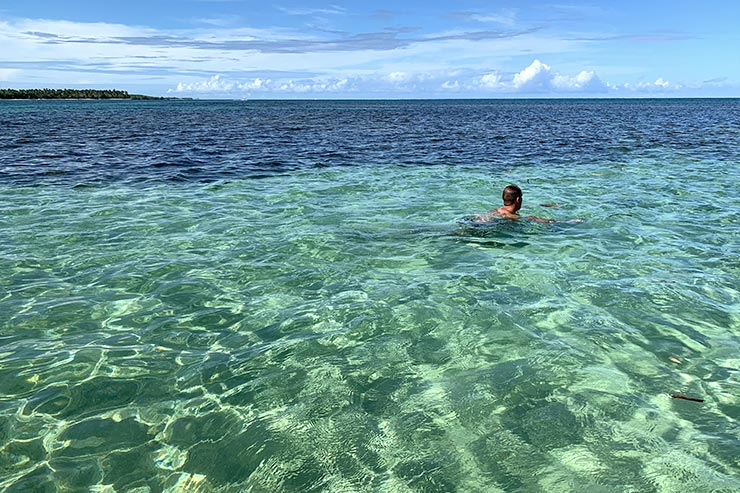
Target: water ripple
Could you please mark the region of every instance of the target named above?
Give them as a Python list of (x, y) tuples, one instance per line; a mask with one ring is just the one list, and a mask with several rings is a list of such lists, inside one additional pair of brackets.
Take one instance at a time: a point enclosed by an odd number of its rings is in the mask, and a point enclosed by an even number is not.
[[(0, 482), (2, 491), (582, 491), (737, 491), (739, 329), (737, 151), (737, 101), (463, 102), (69, 103), (3, 104), (10, 131), (0, 136)], [(525, 213), (582, 223), (499, 222), (481, 226), (464, 219), (497, 205), (501, 187), (511, 181), (523, 185)], [(704, 399), (703, 403), (670, 398), (673, 393)]]

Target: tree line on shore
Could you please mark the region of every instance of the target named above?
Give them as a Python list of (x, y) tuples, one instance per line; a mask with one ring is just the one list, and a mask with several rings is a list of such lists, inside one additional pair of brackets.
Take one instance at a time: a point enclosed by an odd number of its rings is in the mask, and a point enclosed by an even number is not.
[(0, 89), (0, 99), (132, 99), (137, 100), (166, 99), (156, 97), (134, 94), (130, 94), (126, 91), (111, 89), (97, 90), (99, 89), (51, 89), (46, 88), (42, 89)]

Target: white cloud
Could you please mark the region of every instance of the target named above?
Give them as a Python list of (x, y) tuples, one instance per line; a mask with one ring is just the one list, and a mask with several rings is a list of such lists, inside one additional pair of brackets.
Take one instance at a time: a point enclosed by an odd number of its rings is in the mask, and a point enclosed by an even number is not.
[[(66, 65), (55, 79), (61, 83), (69, 80), (65, 74), (75, 70), (102, 73), (95, 64), (104, 59), (106, 66), (130, 73), (138, 69), (144, 72), (158, 71), (167, 75), (173, 85), (187, 72), (208, 73), (234, 73), (247, 70), (282, 71), (317, 73), (323, 76), (354, 77), (370, 71), (376, 72), (395, 66), (388, 72), (415, 73), (430, 69), (449, 71), (460, 67), (460, 52), (471, 62), (470, 68), (482, 70), (492, 57), (505, 57), (526, 52), (548, 53), (570, 51), (577, 43), (525, 32), (508, 37), (476, 38), (481, 32), (430, 33), (417, 35), (382, 32), (353, 33), (307, 32), (303, 29), (284, 27), (260, 29), (228, 24), (238, 19), (213, 17), (205, 25), (200, 18), (191, 29), (167, 29), (112, 23), (92, 23), (38, 19), (0, 20), (0, 40), (4, 61), (19, 64), (35, 63), (34, 71), (54, 67), (62, 60)], [(146, 63), (143, 57), (152, 58)]]
[(549, 65), (543, 63), (536, 59), (526, 68), (515, 75), (512, 81), (513, 88), (521, 92), (606, 92), (608, 88), (593, 71), (582, 71), (574, 77), (562, 75), (555, 73)]
[(245, 83), (241, 85), (241, 88), (248, 90), (258, 90), (270, 85), (271, 81), (269, 80), (264, 80), (260, 78), (256, 78), (250, 82)]
[(404, 72), (393, 72), (384, 77), (385, 80), (392, 83), (402, 83), (406, 82), (411, 78), (409, 74)]
[(344, 89), (348, 87), (349, 81), (347, 78), (335, 81), (334, 81), (327, 85), (326, 90), (335, 91), (339, 91)]
[(656, 86), (664, 88), (666, 88), (670, 87), (670, 83), (662, 78), (663, 77), (659, 77), (653, 84)]
[(349, 79), (327, 79), (296, 81), (291, 79), (278, 81), (268, 79), (256, 78), (242, 82), (224, 78), (221, 74), (216, 74), (207, 79), (186, 83), (180, 82), (174, 90), (169, 90), (168, 93), (190, 94), (235, 95), (248, 95), (252, 93), (335, 93), (352, 90)]
[(501, 76), (497, 73), (490, 73), (482, 76), (479, 81), (481, 86), (488, 89), (498, 89), (504, 86), (501, 81)]
[[(254, 95), (307, 94), (311, 93), (340, 95), (349, 92), (363, 92), (368, 94), (397, 93), (430, 94), (448, 92), (476, 95), (484, 95), (493, 92), (512, 95), (521, 94), (558, 94), (601, 93), (609, 89), (594, 72), (584, 70), (573, 76), (557, 74), (548, 64), (535, 60), (529, 66), (506, 79), (499, 71), (482, 73), (471, 70), (432, 71), (413, 72), (397, 71), (381, 74), (371, 72), (353, 77), (309, 77), (302, 79), (287, 78), (268, 79), (259, 77), (246, 80), (229, 78), (220, 74), (204, 79), (178, 83), (173, 92), (183, 94), (213, 94), (239, 96)], [(661, 78), (656, 84), (663, 83)]]
[(607, 90), (607, 87), (593, 71), (581, 71), (577, 76), (571, 77), (559, 75), (555, 75), (552, 80), (552, 85), (556, 88), (569, 91), (603, 92)]
[[(343, 94), (426, 97), (448, 94), (453, 91), (461, 96), (567, 94), (682, 94), (708, 87), (738, 87), (720, 79), (694, 84), (690, 82), (678, 84), (661, 77), (645, 82), (604, 81), (587, 66), (564, 75), (540, 59), (567, 59), (568, 54), (578, 54), (588, 42), (558, 36), (543, 30), (523, 30), (515, 35), (497, 38), (494, 31), (455, 31), (408, 33), (387, 32), (343, 33), (284, 27), (259, 29), (237, 24), (238, 18), (215, 18), (198, 21), (191, 29), (166, 29), (114, 23), (89, 23), (42, 19), (0, 19), (0, 40), (2, 63), (0, 81), (20, 86), (81, 85), (113, 86), (129, 90), (149, 83), (152, 95), (167, 90), (181, 94), (207, 94), (231, 97), (250, 95), (311, 94), (334, 96)], [(516, 10), (469, 14), (471, 20), (503, 24), (516, 21)], [(511, 65), (511, 61), (534, 53), (538, 56), (529, 66)], [(342, 14), (343, 8), (329, 5), (326, 12), (293, 11), (302, 15), (322, 13)], [(610, 66), (601, 66), (598, 72), (614, 78), (624, 77), (624, 73), (610, 71)], [(648, 71), (641, 66), (628, 75), (634, 78)]]
[(609, 88), (610, 89), (616, 92), (620, 91), (623, 92), (625, 91), (637, 93), (661, 93), (677, 91), (685, 88), (685, 86), (681, 84), (674, 84), (663, 78), (659, 77), (653, 82), (624, 83), (622, 84), (608, 84)]
[(187, 84), (182, 83), (178, 83), (175, 92), (182, 93), (227, 93), (232, 91), (239, 86), (232, 82), (223, 79), (221, 75), (215, 75), (204, 81), (200, 81)]
[(547, 89), (553, 77), (550, 66), (536, 59), (530, 65), (514, 76), (512, 83), (516, 89), (526, 91), (535, 91)]
[(314, 80), (298, 81), (291, 80), (260, 87), (266, 91), (281, 93), (337, 93), (346, 90), (350, 90), (348, 78), (339, 80), (322, 80), (312, 81)]

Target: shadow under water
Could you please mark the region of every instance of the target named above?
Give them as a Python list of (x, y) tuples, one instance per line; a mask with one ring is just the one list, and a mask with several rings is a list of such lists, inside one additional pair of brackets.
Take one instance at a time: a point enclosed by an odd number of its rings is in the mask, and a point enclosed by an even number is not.
[(474, 221), (471, 217), (458, 221), (458, 227), (450, 233), (453, 238), (464, 243), (473, 243), (484, 247), (499, 248), (522, 248), (531, 244), (521, 238), (538, 234), (542, 232), (536, 225), (526, 222), (501, 219), (485, 222)]

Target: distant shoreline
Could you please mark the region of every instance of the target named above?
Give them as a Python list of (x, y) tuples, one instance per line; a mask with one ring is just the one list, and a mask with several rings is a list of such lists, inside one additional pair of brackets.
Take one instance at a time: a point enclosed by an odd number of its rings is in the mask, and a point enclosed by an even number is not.
[(0, 101), (193, 101), (193, 98), (165, 97), (157, 97), (135, 98), (130, 98), (0, 98)]
[(0, 89), (0, 100), (12, 100), (16, 101), (29, 100), (82, 100), (86, 101), (107, 100), (118, 100), (122, 101), (141, 100), (188, 100), (192, 98), (159, 97), (136, 94), (130, 94), (126, 91), (111, 89), (102, 90), (94, 89)]

